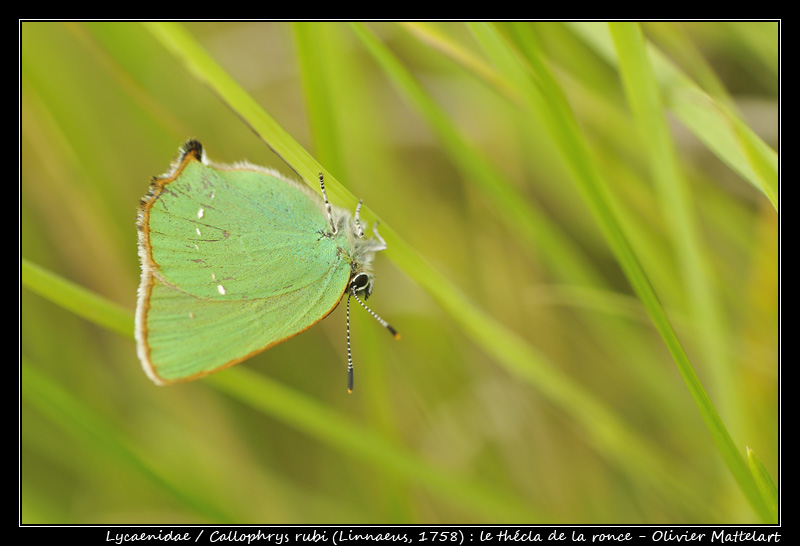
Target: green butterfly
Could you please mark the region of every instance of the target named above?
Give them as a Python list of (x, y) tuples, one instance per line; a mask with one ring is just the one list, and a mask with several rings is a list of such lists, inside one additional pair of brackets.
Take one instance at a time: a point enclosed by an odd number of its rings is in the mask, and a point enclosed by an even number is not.
[(352, 296), (398, 339), (398, 333), (365, 305), (358, 295), (369, 298), (375, 281), (371, 269), (374, 253), (387, 247), (374, 227), (374, 238), (365, 238), (358, 205), (354, 214), (329, 204), (320, 173), (321, 197), (304, 184), (284, 178), (273, 170), (244, 163), (225, 167), (208, 162), (201, 143), (189, 139), (167, 174), (152, 179), (149, 193), (141, 200), (137, 223), (139, 252), (142, 269), (136, 316), (137, 351), (146, 375), (159, 385), (192, 380), (240, 362), (313, 326), (334, 310), (347, 292), (348, 391), (353, 390), (353, 367), (350, 348), (349, 305)]

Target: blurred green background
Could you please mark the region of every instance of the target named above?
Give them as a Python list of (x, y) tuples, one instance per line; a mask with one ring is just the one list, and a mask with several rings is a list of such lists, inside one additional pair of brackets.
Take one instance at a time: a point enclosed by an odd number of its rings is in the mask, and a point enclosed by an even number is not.
[[(356, 306), (352, 314), (356, 391), (346, 395), (344, 305), (314, 328), (234, 368), (192, 383), (156, 388), (140, 369), (132, 334), (138, 275), (135, 212), (152, 176), (164, 173), (187, 137), (198, 138), (214, 162), (252, 161), (294, 174), (249, 127), (254, 121), (197, 78), (155, 28), (135, 23), (21, 22), (20, 252), (23, 259), (20, 301), (20, 490), (22, 523), (751, 523), (770, 521), (748, 498), (742, 475), (732, 471), (753, 449), (758, 489), (779, 479), (779, 226), (777, 191), (779, 24), (770, 22), (645, 23), (640, 27), (649, 49), (654, 78), (636, 68), (636, 24), (610, 29), (605, 23), (382, 23), (195, 22), (178, 26), (332, 176), (331, 201), (348, 208), (363, 197), (370, 222), (380, 217), (390, 249), (376, 257), (376, 286), (369, 304), (404, 335), (397, 342)], [(650, 309), (663, 309), (719, 418), (714, 425), (698, 408)], [(610, 241), (609, 226), (618, 226), (657, 297), (646, 307), (632, 287), (630, 264)], [(550, 118), (571, 111), (585, 154)], [(40, 269), (88, 290), (77, 295), (37, 274)], [(713, 438), (721, 422), (731, 437), (736, 461)]]

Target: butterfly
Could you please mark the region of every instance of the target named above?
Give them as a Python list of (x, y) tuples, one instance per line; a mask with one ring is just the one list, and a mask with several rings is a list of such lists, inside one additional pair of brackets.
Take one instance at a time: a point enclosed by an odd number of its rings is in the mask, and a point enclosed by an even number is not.
[(310, 328), (333, 311), (347, 294), (348, 391), (353, 391), (353, 364), (350, 346), (350, 298), (355, 298), (377, 321), (399, 339), (397, 331), (365, 305), (374, 288), (372, 265), (375, 253), (388, 248), (374, 225), (372, 237), (365, 237), (359, 202), (353, 214), (328, 202), (322, 173), (319, 177), (321, 196), (304, 183), (285, 178), (276, 171), (246, 163), (220, 166), (208, 161), (200, 141), (188, 140), (166, 174), (152, 179), (149, 192), (140, 202), (137, 220), (139, 257), (142, 271), (138, 294), (135, 328), (137, 353), (147, 376), (160, 385), (192, 380), (237, 364)]

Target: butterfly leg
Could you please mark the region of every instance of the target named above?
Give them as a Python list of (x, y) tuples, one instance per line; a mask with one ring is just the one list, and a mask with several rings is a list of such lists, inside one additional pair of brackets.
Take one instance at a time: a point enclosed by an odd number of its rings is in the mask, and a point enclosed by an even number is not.
[(386, 243), (379, 233), (378, 230), (379, 221), (375, 221), (377, 222), (373, 226), (372, 230), (374, 236), (377, 241), (372, 245), (374, 246), (370, 249), (375, 252), (379, 251), (384, 250), (388, 248)]

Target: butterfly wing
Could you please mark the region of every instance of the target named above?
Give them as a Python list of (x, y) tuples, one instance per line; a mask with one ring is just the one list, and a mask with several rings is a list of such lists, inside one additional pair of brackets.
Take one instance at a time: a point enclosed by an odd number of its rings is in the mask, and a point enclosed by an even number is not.
[(202, 163), (199, 157), (188, 152), (173, 173), (165, 179), (154, 181), (151, 192), (143, 203), (139, 219), (142, 271), (136, 329), (139, 356), (148, 375), (159, 384), (193, 379), (239, 362), (312, 326), (332, 311), (341, 299), (350, 276), (350, 261), (346, 238), (324, 236), (329, 227), (315, 195), (294, 184), (257, 168), (221, 169)]

